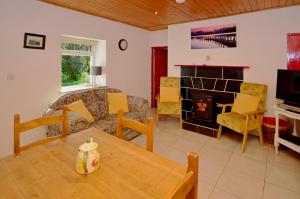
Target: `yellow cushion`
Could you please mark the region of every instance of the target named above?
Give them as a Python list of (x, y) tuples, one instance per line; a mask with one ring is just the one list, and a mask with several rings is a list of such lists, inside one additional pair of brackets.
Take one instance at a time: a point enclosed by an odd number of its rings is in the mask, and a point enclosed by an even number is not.
[(249, 112), (257, 111), (260, 100), (260, 97), (251, 95), (244, 94), (238, 93), (231, 110), (233, 112), (241, 114)]
[(127, 99), (127, 95), (124, 93), (108, 93), (108, 98), (109, 110), (109, 114), (117, 114), (119, 110), (123, 110), (125, 112), (129, 112)]
[(160, 87), (160, 102), (179, 102), (179, 90), (178, 88), (166, 87)]
[(82, 100), (81, 99), (65, 106), (71, 111), (77, 113), (87, 120), (90, 124), (91, 123), (95, 121), (92, 115), (86, 107)]
[[(225, 112), (227, 113), (218, 114), (217, 117), (217, 123), (228, 128), (240, 133), (244, 132), (245, 130), (245, 123), (246, 121), (244, 116), (237, 113), (231, 112)], [(253, 130), (258, 128), (257, 120), (252, 117), (250, 117), (248, 125), (248, 131)]]

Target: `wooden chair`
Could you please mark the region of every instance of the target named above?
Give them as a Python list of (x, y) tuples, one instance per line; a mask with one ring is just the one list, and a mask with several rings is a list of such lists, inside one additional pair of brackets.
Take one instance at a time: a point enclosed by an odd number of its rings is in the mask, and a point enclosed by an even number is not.
[[(53, 140), (57, 139), (61, 137), (67, 136), (68, 132), (68, 112), (67, 108), (63, 108), (63, 113), (62, 115), (52, 116), (47, 116), (29, 121), (28, 122), (20, 123), (20, 115), (15, 113), (14, 118), (14, 153), (17, 154), (21, 152), (21, 151), (40, 144), (46, 143)], [(58, 136), (55, 136), (43, 139), (32, 143), (21, 147), (20, 144), (20, 135), (21, 133), (44, 125), (57, 123), (58, 122), (62, 122), (63, 124), (63, 134)]]
[(180, 128), (182, 128), (182, 98), (180, 95), (180, 78), (176, 77), (161, 77), (160, 80), (160, 93), (156, 96), (157, 104), (157, 113), (156, 117), (157, 123), (158, 126), (159, 116), (162, 115), (178, 115)]
[[(261, 146), (263, 143), (263, 139), (261, 127), (263, 115), (265, 111), (265, 105), (267, 93), (267, 86), (262, 84), (249, 83), (245, 82), (240, 85), (240, 94), (238, 94), (233, 104), (218, 104), (218, 107), (222, 107), (222, 113), (217, 116), (217, 123), (219, 124), (219, 128), (217, 138), (220, 139), (222, 131), (222, 125), (236, 132), (243, 134), (242, 152), (246, 151), (248, 132), (254, 130), (258, 130), (259, 138)], [(226, 112), (226, 107), (232, 107), (230, 112)]]
[(198, 189), (198, 170), (199, 158), (197, 154), (195, 153), (190, 152), (188, 155), (188, 166), (186, 175), (184, 179), (181, 183), (179, 183), (175, 189), (170, 191), (166, 198), (171, 199), (185, 199), (183, 198), (190, 199), (197, 199)]
[(136, 130), (137, 131), (141, 133), (146, 135), (147, 139), (147, 150), (152, 152), (153, 150), (153, 135), (154, 119), (152, 118), (148, 118), (147, 124), (144, 124), (135, 120), (129, 119), (124, 117), (124, 112), (120, 110), (118, 116), (116, 133), (117, 137), (122, 138), (123, 138), (123, 128), (125, 127)]

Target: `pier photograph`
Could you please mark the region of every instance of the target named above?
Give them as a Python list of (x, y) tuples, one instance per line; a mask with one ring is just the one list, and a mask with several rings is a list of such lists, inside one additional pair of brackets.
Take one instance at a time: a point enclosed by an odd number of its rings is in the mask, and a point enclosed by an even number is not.
[(202, 49), (221, 48), (234, 48), (237, 46), (236, 41), (236, 25), (234, 24), (228, 24), (226, 25), (210, 26), (206, 27), (196, 28), (191, 29), (191, 49)]

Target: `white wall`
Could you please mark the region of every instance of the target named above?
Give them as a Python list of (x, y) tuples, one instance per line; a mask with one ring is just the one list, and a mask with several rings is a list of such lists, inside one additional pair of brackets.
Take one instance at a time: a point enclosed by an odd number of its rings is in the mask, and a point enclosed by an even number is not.
[(149, 43), (151, 47), (160, 46), (168, 46), (168, 31), (166, 28), (165, 30), (151, 31), (150, 34)]
[[(34, 0), (0, 0), (0, 22), (1, 34), (0, 41), (1, 45), (0, 52), (0, 129), (0, 157), (12, 153), (13, 135), (13, 113), (21, 113), (21, 119), (28, 120), (33, 118), (40, 117), (47, 108), (49, 103), (59, 95), (61, 74), (60, 57), (60, 47), (61, 35), (64, 34), (103, 40), (106, 40), (107, 54), (107, 62), (106, 69), (108, 86), (120, 89), (132, 95), (138, 96), (150, 99), (150, 60), (149, 31), (111, 21), (97, 17), (62, 8)], [(46, 41), (46, 50), (23, 49), (23, 40), (25, 32), (44, 34), (47, 36)], [(118, 41), (122, 38), (128, 39), (129, 47), (125, 52), (118, 49)], [(26, 137), (25, 140), (30, 141), (38, 136), (34, 136)], [(7, 80), (7, 76), (14, 76), (14, 80)]]
[[(228, 65), (243, 65), (250, 66), (250, 69), (245, 69), (245, 81), (261, 83), (268, 85), (268, 92), (267, 107), (268, 111), (267, 115), (273, 115), (272, 107), (275, 103), (276, 79), (278, 68), (286, 68), (287, 64), (286, 46), (287, 40), (287, 33), (292, 32), (300, 32), (300, 6), (277, 9), (240, 15), (209, 20), (173, 25), (168, 26), (169, 61), (168, 72), (169, 76), (180, 76), (180, 68), (173, 65), (178, 64), (205, 64)], [(233, 23), (237, 24), (237, 48), (229, 49), (203, 49), (191, 50), (191, 45), (190, 32), (192, 28), (214, 25), (230, 24)], [(210, 61), (206, 62), (206, 56), (210, 56)]]

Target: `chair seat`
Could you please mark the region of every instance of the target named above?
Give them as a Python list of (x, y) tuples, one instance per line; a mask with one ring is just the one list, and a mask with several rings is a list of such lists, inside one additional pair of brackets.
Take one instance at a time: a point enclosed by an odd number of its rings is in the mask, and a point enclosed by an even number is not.
[[(217, 117), (217, 123), (228, 128), (240, 133), (243, 133), (245, 130), (245, 116), (241, 115), (237, 113), (231, 112), (228, 112), (220, 114)], [(249, 119), (248, 130), (253, 130), (258, 128), (258, 126), (256, 121), (254, 118), (250, 118), (252, 119)]]
[(176, 102), (162, 102), (164, 103), (158, 102), (157, 105), (157, 110), (159, 114), (181, 114), (181, 108), (180, 103)]

